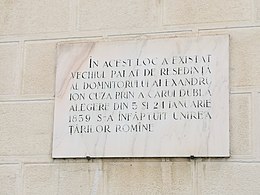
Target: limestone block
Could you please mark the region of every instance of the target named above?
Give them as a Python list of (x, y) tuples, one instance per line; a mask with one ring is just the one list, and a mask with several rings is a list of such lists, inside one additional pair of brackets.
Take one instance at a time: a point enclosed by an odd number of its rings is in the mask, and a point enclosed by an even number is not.
[(67, 164), (63, 166), (60, 166), (59, 185), (59, 194), (62, 195), (68, 195), (89, 194), (104, 194), (103, 192), (104, 182), (103, 184), (104, 173), (99, 163), (75, 163), (73, 164)]
[(216, 29), (204, 31), (200, 31), (201, 36), (205, 35), (228, 34), (230, 35), (230, 87), (240, 87), (255, 86), (260, 87), (260, 76), (259, 78), (260, 70), (260, 57), (259, 53), (260, 47), (260, 28), (254, 27), (248, 28), (239, 28), (235, 29), (215, 30)]
[(24, 169), (24, 190), (25, 194), (31, 195), (32, 194), (43, 195), (50, 194), (57, 194), (58, 190), (58, 181), (59, 171), (58, 166), (50, 165), (26, 165)]
[(23, 73), (23, 81), (22, 94), (47, 94), (54, 95), (55, 70), (56, 58), (56, 42), (41, 42), (35, 41), (37, 42), (27, 42), (25, 45), (25, 61)]
[(0, 156), (25, 155), (49, 155), (51, 151), (51, 147), (53, 119), (53, 103), (47, 102), (28, 102), (20, 103), (0, 103), (0, 130), (1, 134), (0, 139)]
[(68, 163), (46, 164), (31, 164), (25, 165), (24, 174), (24, 184), (25, 194), (52, 194), (67, 195), (90, 194), (177, 194), (188, 195), (192, 194), (192, 165), (188, 162), (121, 162), (107, 162), (103, 161), (102, 163)]
[(67, 195), (90, 194), (102, 194), (103, 183), (103, 179), (102, 170), (100, 169), (98, 164), (80, 163), (68, 163), (64, 164), (33, 164), (25, 166), (24, 177), (24, 184), (25, 194), (34, 194), (41, 195), (50, 194)]
[(260, 21), (260, 1), (258, 0), (254, 0), (255, 10), (256, 16), (256, 20), (259, 21)]
[(204, 163), (200, 163), (198, 169), (198, 178), (199, 194), (204, 195), (232, 195), (259, 194), (260, 188), (260, 179), (259, 175), (260, 169), (260, 163), (250, 163), (228, 162), (206, 162)]
[(138, 28), (153, 27), (158, 24), (158, 13), (159, 7), (156, 0), (141, 0), (143, 1), (136, 0), (124, 1), (110, 0), (106, 1), (100, 0), (89, 0), (91, 1), (80, 0), (79, 5), (79, 30), (88, 30), (107, 29), (111, 28), (115, 29), (130, 28)]
[(0, 14), (0, 35), (23, 34), (39, 33), (67, 31), (69, 27), (69, 0), (45, 0), (41, 1), (27, 0), (28, 1), (20, 0), (5, 0), (0, 2), (1, 11)]
[(16, 88), (18, 80), (17, 79), (17, 72), (20, 70), (17, 68), (18, 62), (18, 44), (14, 43), (2, 43), (4, 44), (0, 44), (0, 95), (12, 95), (16, 93)]
[(251, 146), (252, 146), (251, 141), (252, 132), (250, 118), (251, 120), (250, 101), (250, 95), (244, 94), (232, 94), (230, 100), (231, 100), (230, 109), (230, 127), (231, 149), (231, 156), (234, 155), (250, 155), (252, 151)]
[(185, 194), (189, 195), (192, 194), (192, 171), (191, 164), (188, 162), (129, 162), (111, 162), (103, 165), (105, 171), (106, 177), (105, 189), (107, 190), (105, 194), (180, 194), (184, 195)]
[(231, 0), (227, 1), (223, 0), (213, 0), (209, 1), (201, 0), (193, 1), (195, 0), (173, 0), (175, 1), (169, 0), (165, 0), (163, 7), (163, 23), (166, 25), (187, 24), (202, 23), (211, 23), (224, 22), (239, 21), (250, 20), (251, 14), (251, 0)]
[(11, 165), (1, 164), (0, 167), (0, 188), (0, 194), (5, 195), (13, 195), (18, 194), (18, 190), (19, 174), (19, 166), (17, 165)]
[(260, 57), (259, 53), (260, 49), (260, 29), (256, 28), (249, 28), (251, 29), (247, 29), (231, 30), (226, 32), (230, 34), (230, 64), (231, 62), (230, 80), (231, 86), (260, 86), (260, 76), (259, 78), (260, 71), (260, 67), (259, 65), (260, 61)]
[(255, 149), (254, 147), (257, 157), (257, 159), (260, 159), (260, 144), (259, 140), (260, 134), (259, 127), (260, 129), (260, 122), (259, 118), (260, 114), (260, 90), (256, 95), (254, 99), (254, 101), (252, 101), (253, 112), (254, 114), (252, 115), (253, 125), (254, 135), (253, 140), (255, 144)]

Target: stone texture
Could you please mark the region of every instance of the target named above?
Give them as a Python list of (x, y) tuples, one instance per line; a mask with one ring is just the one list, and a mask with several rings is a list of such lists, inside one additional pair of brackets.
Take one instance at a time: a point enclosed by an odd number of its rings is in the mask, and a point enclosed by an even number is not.
[(198, 176), (199, 194), (204, 195), (220, 195), (218, 194), (225, 195), (232, 195), (259, 194), (260, 188), (259, 182), (260, 182), (259, 172), (260, 172), (260, 163), (253, 163), (219, 162), (199, 163)]
[(260, 76), (259, 78), (260, 71), (260, 67), (259, 65), (260, 61), (260, 57), (259, 53), (260, 49), (260, 28), (251, 28), (253, 29), (248, 29), (232, 30), (225, 32), (230, 34), (230, 59), (231, 65), (230, 78), (231, 86), (260, 86)]
[(59, 171), (58, 166), (48, 165), (26, 165), (24, 169), (24, 194), (29, 194), (27, 195), (35, 194), (40, 195), (53, 194), (57, 194), (58, 190), (58, 183)]
[(56, 60), (56, 42), (41, 42), (35, 41), (37, 42), (27, 42), (25, 45), (25, 61), (23, 75), (23, 79), (22, 94), (47, 94), (54, 95), (55, 70)]
[(188, 195), (192, 194), (192, 171), (191, 164), (187, 162), (173, 162), (175, 163), (167, 162), (117, 162), (111, 162), (103, 165), (106, 173), (106, 178), (105, 176), (107, 182), (105, 186), (107, 190), (105, 194), (175, 194)]
[(18, 56), (18, 44), (12, 43), (7, 43), (3, 44), (0, 44), (0, 95), (12, 95), (16, 93), (16, 88), (18, 80), (17, 79), (17, 72), (20, 70), (18, 69), (17, 68), (19, 54)]
[[(132, 28), (141, 28), (150, 33), (149, 28), (158, 25), (158, 8), (155, 2), (164, 2), (162, 24), (174, 26), (165, 27), (165, 31), (158, 27), (159, 36), (165, 36), (166, 29), (175, 30), (180, 28), (179, 24), (184, 24), (184, 29), (191, 29), (199, 23), (212, 30), (203, 32), (207, 34), (212, 33), (230, 34), (230, 77), (232, 92), (230, 104), (231, 155), (237, 155), (235, 159), (202, 159), (208, 162), (198, 163), (198, 177), (192, 173), (191, 163), (185, 162), (150, 162), (154, 159), (125, 159), (128, 163), (121, 159), (97, 160), (91, 160), (86, 163), (78, 163), (88, 160), (54, 160), (54, 164), (39, 164), (50, 160), (52, 132), (53, 104), (39, 101), (25, 102), (13, 99), (8, 103), (0, 102), (0, 156), (2, 164), (0, 166), (0, 194), (7, 195), (19, 194), (30, 195), (50, 195), (55, 194), (62, 195), (95, 194), (145, 194), (230, 195), (257, 195), (260, 191), (260, 160), (259, 130), (260, 124), (260, 95), (252, 98), (243, 92), (255, 90), (259, 92), (260, 82), (260, 28), (251, 26), (260, 22), (260, 0), (214, 0), (210, 1), (194, 0), (177, 0), (111, 1), (79, 0), (79, 22), (78, 26), (80, 30), (95, 30), (104, 29), (108, 31), (113, 30), (119, 35), (122, 28), (126, 34), (132, 32)], [(27, 0), (1, 0), (0, 5), (0, 42), (36, 39), (43, 40), (36, 42), (25, 42), (24, 70), (22, 91), (25, 95), (36, 94), (41, 98), (45, 98), (41, 94), (53, 94), (55, 62), (55, 43), (44, 39), (69, 38), (63, 33), (49, 33), (69, 30), (69, 9), (76, 5), (78, 1), (68, 0), (43, 0), (39, 1)], [(14, 43), (0, 43), (0, 95), (6, 100), (6, 96), (19, 94), (18, 86), (21, 78), (16, 77), (20, 72), (18, 44)], [(255, 18), (256, 23), (240, 29), (240, 21), (249, 21), (251, 13), (250, 2), (254, 3)], [(228, 27), (232, 23), (233, 29), (214, 30), (216, 22), (219, 26)], [(73, 32), (73, 36), (87, 37), (86, 32)], [(198, 193), (193, 193), (192, 186), (196, 189), (198, 184)], [(258, 156), (249, 156), (255, 151)], [(24, 165), (12, 164), (21, 161)], [(228, 161), (248, 161), (243, 163)], [(243, 155), (249, 155), (246, 160)], [(157, 161), (164, 160), (157, 157)], [(252, 106), (254, 112), (250, 112)]]
[(67, 195), (90, 194), (102, 194), (102, 185), (103, 181), (102, 177), (102, 172), (97, 163), (96, 165), (85, 163), (69, 163), (65, 164), (50, 164), (28, 165), (25, 167), (24, 176), (24, 184), (25, 194), (34, 194), (41, 195), (50, 194)]
[(253, 28), (245, 28), (231, 29), (219, 30), (201, 31), (200, 35), (207, 35), (226, 34), (230, 34), (230, 87), (237, 87), (260, 86), (260, 65), (259, 67), (260, 61), (260, 55), (258, 54), (260, 49), (260, 28), (257, 27)]
[(260, 1), (258, 0), (254, 0), (255, 10), (256, 16), (256, 20), (259, 21), (260, 21)]
[(163, 23), (167, 25), (185, 24), (204, 23), (228, 22), (235, 21), (242, 21), (251, 19), (251, 0), (231, 0), (227, 1), (223, 0), (213, 0), (209, 1), (201, 0), (193, 1), (195, 0), (173, 0), (175, 1), (169, 0), (165, 0), (163, 7)]
[(25, 165), (24, 174), (24, 188), (25, 194), (35, 194), (39, 195), (44, 194), (74, 195), (83, 194), (175, 194), (188, 195), (192, 194), (192, 168), (190, 162), (108, 162), (104, 162), (102, 163), (70, 163), (48, 164), (31, 164)]
[(230, 108), (231, 112), (230, 119), (230, 126), (231, 148), (231, 155), (250, 155), (252, 151), (251, 146), (252, 148), (251, 139), (252, 132), (250, 118), (251, 120), (250, 103), (250, 95), (245, 94), (233, 94), (231, 97), (231, 103)]
[[(84, 194), (104, 194), (103, 191), (104, 184), (103, 182), (104, 174), (102, 169), (99, 163), (80, 163), (74, 164), (72, 164), (60, 166), (59, 184), (59, 194), (63, 195), (70, 195), (75, 194), (73, 195)], [(70, 187), (73, 186), (73, 188)]]
[(1, 134), (0, 139), (0, 156), (25, 155), (46, 155), (50, 154), (51, 150), (52, 123), (53, 117), (53, 103), (33, 102), (34, 103), (28, 102), (24, 103), (0, 103), (0, 130)]
[(82, 30), (112, 29), (133, 28), (138, 28), (153, 27), (157, 25), (158, 21), (158, 13), (159, 7), (156, 0), (142, 0), (144, 1), (134, 0), (125, 1), (109, 0), (105, 1), (101, 0), (89, 0), (91, 1), (80, 0), (79, 5), (79, 29)]
[(252, 106), (253, 110), (252, 112), (253, 114), (251, 115), (253, 123), (252, 121), (252, 123), (254, 136), (253, 137), (253, 142), (255, 143), (254, 145), (254, 149), (256, 156), (257, 159), (260, 160), (260, 144), (259, 140), (260, 134), (259, 127), (260, 129), (260, 122), (259, 118), (260, 114), (260, 89), (259, 92), (255, 94), (252, 94), (254, 101), (252, 101)]
[(0, 35), (26, 34), (37, 33), (56, 32), (67, 31), (69, 23), (69, 0), (44, 0), (40, 1), (28, 0), (27, 1), (21, 0), (4, 0), (0, 2), (1, 11), (0, 14)]
[(3, 195), (13, 195), (18, 194), (18, 189), (19, 171), (19, 166), (15, 165), (0, 165), (0, 187), (0, 194)]

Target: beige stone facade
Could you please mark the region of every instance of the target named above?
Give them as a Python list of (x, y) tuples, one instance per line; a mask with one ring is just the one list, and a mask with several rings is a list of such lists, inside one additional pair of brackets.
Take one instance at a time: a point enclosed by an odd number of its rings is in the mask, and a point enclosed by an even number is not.
[[(40, 1), (30, 0), (0, 0), (0, 194), (21, 195), (35, 194), (39, 195), (106, 194), (152, 194), (215, 195), (220, 194), (253, 195), (260, 194), (260, 119), (260, 5), (259, 0), (122, 0), (110, 0), (106, 1), (96, 0), (44, 0)], [(90, 159), (51, 159), (52, 143), (55, 75), (56, 57), (56, 43), (63, 41), (111, 40), (119, 38), (149, 37), (213, 35), (217, 34), (230, 34), (230, 124), (231, 158), (178, 158)]]

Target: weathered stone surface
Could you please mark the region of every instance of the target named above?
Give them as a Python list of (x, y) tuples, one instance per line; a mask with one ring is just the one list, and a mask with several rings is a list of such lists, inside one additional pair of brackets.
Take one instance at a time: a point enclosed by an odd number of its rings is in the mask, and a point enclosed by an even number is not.
[(175, 163), (167, 162), (125, 162), (119, 163), (115, 162), (113, 163), (104, 164), (104, 168), (106, 177), (106, 182), (105, 189), (107, 189), (106, 194), (179, 194), (188, 195), (192, 194), (192, 170), (191, 163), (185, 162), (173, 162)]
[(219, 22), (223, 23), (226, 22), (239, 21), (250, 20), (252, 11), (251, 8), (251, 0), (231, 0), (227, 1), (223, 0), (213, 0), (209, 1), (199, 0), (196, 1), (192, 0), (174, 0), (176, 1), (169, 0), (165, 0), (163, 8), (163, 20), (164, 24), (169, 25), (187, 24), (202, 23), (214, 23)]
[(251, 121), (250, 100), (250, 95), (246, 94), (233, 94), (231, 97), (231, 101), (230, 110), (232, 114), (230, 116), (230, 134), (231, 140), (231, 155), (250, 155), (252, 152), (252, 131), (251, 124), (250, 119)]
[(20, 176), (18, 175), (20, 174), (19, 169), (20, 168), (19, 165), (13, 165), (1, 164), (0, 167), (0, 194), (5, 195), (17, 195), (19, 191), (18, 186)]
[(158, 24), (159, 14), (158, 15), (159, 7), (157, 4), (156, 0), (141, 0), (143, 1), (136, 0), (124, 1), (110, 0), (106, 1), (100, 0), (92, 0), (88, 1), (80, 0), (79, 3), (79, 30), (90, 30), (107, 29), (138, 28), (153, 27)]
[[(0, 195), (54, 195), (105, 194), (132, 194), (221, 195), (257, 195), (260, 191), (260, 144), (259, 140), (260, 114), (260, 29), (258, 25), (260, 21), (260, 0), (252, 0), (133, 0), (125, 1), (107, 0), (103, 1), (99, 0), (43, 0), (39, 1), (29, 0), (1, 0), (0, 5), (0, 134)], [(230, 82), (231, 86), (230, 111), (230, 119), (231, 159), (219, 159), (211, 158), (196, 160), (186, 160), (171, 158), (124, 159), (118, 158), (88, 160), (84, 159), (56, 160), (51, 159), (51, 148), (53, 125), (53, 103), (43, 101), (47, 97), (51, 98), (54, 93), (55, 52), (55, 44), (61, 40), (66, 40), (76, 37), (88, 38), (94, 35), (106, 36), (112, 34), (129, 38), (133, 32), (139, 33), (144, 32), (149, 36), (157, 32), (159, 37), (172, 36), (179, 30), (195, 30), (203, 28), (208, 30), (198, 32), (199, 35), (230, 34)], [(183, 36), (189, 36), (185, 31)], [(21, 91), (23, 96), (19, 96)]]
[(198, 174), (199, 194), (204, 195), (219, 195), (217, 194), (226, 195), (232, 195), (259, 194), (260, 188), (259, 184), (260, 180), (259, 174), (260, 170), (260, 163), (250, 163), (228, 162), (206, 162), (199, 164)]
[(78, 194), (106, 194), (103, 191), (105, 187), (104, 182), (104, 173), (102, 169), (102, 166), (98, 163), (92, 164), (74, 163), (76, 164), (72, 164), (60, 166), (59, 184), (59, 194), (69, 195), (73, 194), (77, 195)]
[(3, 156), (28, 155), (46, 155), (50, 154), (51, 148), (51, 144), (53, 117), (52, 118), (53, 110), (53, 104), (48, 102), (26, 102), (22, 103), (19, 102), (15, 103), (0, 103), (0, 122), (1, 126), (0, 147), (0, 155)]
[(254, 0), (255, 9), (256, 19), (258, 21), (260, 21), (260, 1), (258, 0)]
[(260, 86), (260, 76), (259, 78), (260, 70), (260, 65), (259, 67), (260, 59), (259, 51), (260, 49), (260, 28), (254, 28), (250, 29), (246, 29), (230, 30), (225, 33), (229, 33), (231, 38), (230, 41), (230, 61), (231, 65), (230, 72), (230, 78), (231, 86)]
[(43, 94), (54, 95), (54, 88), (56, 57), (56, 42), (41, 42), (35, 41), (37, 42), (26, 42), (25, 47), (25, 58), (23, 74), (23, 79), (22, 94)]
[(260, 144), (259, 140), (260, 134), (259, 128), (260, 126), (260, 122), (259, 118), (260, 114), (260, 89), (259, 91), (254, 98), (255, 98), (255, 101), (252, 101), (253, 113), (252, 111), (251, 120), (254, 122), (252, 123), (254, 128), (253, 129), (254, 134), (253, 138), (253, 142), (254, 144), (252, 148), (256, 153), (257, 160), (258, 159), (260, 159)]
[(193, 172), (191, 163), (187, 162), (108, 162), (101, 163), (76, 163), (44, 164), (33, 164), (25, 165), (24, 174), (24, 184), (25, 194), (58, 194), (62, 195), (81, 194), (172, 194), (179, 194), (188, 195), (192, 194), (192, 176)]
[(59, 32), (68, 30), (69, 18), (69, 0), (45, 0), (41, 1), (27, 0), (28, 1), (20, 0), (15, 1), (11, 0), (5, 0), (0, 2), (1, 11), (0, 14), (0, 35), (28, 34), (35, 33)]
[(59, 184), (58, 186), (59, 170), (58, 165), (39, 165), (35, 164), (37, 165), (26, 165), (24, 169), (24, 190), (25, 194), (35, 194), (39, 195), (54, 194), (58, 194), (58, 190)]
[(201, 31), (201, 35), (205, 35), (228, 34), (230, 37), (230, 86), (233, 87), (260, 87), (260, 65), (259, 67), (260, 61), (260, 55), (258, 55), (260, 48), (260, 28), (256, 27), (254, 28), (243, 28), (219, 30), (214, 29), (205, 31)]
[(41, 195), (50, 194), (69, 195), (74, 194), (76, 195), (81, 194), (103, 194), (102, 191), (104, 186), (103, 183), (103, 172), (101, 169), (99, 164), (83, 163), (60, 163), (58, 164), (34, 164), (25, 166), (24, 175), (24, 184), (25, 194), (43, 194)]
[(17, 74), (19, 73), (18, 62), (19, 55), (18, 54), (18, 44), (12, 43), (3, 43), (1, 44), (0, 45), (0, 95), (14, 95), (16, 92), (16, 88), (18, 80), (17, 79)]

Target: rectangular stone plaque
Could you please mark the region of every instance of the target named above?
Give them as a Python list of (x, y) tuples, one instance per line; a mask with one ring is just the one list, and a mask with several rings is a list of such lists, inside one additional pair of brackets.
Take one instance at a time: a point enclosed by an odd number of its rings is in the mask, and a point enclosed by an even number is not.
[(98, 157), (187, 157), (191, 156), (200, 157), (229, 157), (229, 36), (224, 35), (216, 36), (203, 36), (183, 38), (171, 38), (117, 41), (60, 43), (58, 47), (58, 53), (55, 98), (54, 130), (52, 158)]

